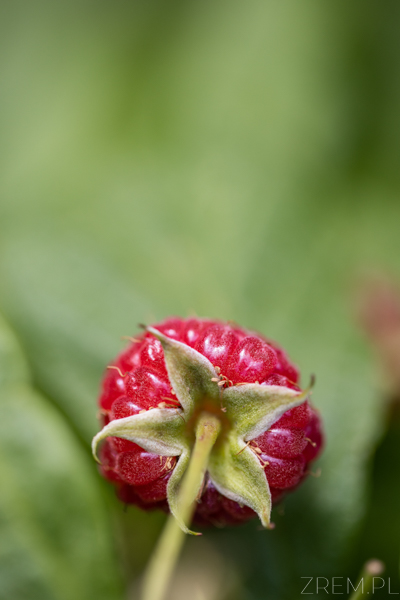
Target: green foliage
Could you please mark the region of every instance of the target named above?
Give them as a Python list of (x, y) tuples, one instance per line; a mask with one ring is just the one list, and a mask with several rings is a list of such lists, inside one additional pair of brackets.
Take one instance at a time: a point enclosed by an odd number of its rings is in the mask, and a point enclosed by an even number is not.
[(2, 321), (0, 331), (2, 365), (6, 365), (5, 378), (1, 381), (0, 458), (2, 489), (0, 500), (1, 543), (0, 550), (0, 598), (28, 599), (71, 600), (84, 599), (92, 596), (106, 600), (119, 597), (121, 587), (119, 570), (110, 533), (110, 519), (102, 498), (100, 485), (89, 458), (71, 432), (64, 420), (45, 398), (35, 391), (27, 375), (27, 369), (14, 337)]
[[(18, 336), (31, 371), (35, 390), (12, 336), (6, 333), (0, 367), (2, 418), (1, 460), (6, 470), (1, 500), (3, 538), (8, 540), (3, 561), (7, 579), (0, 591), (1, 598), (111, 598), (120, 574), (112, 553), (116, 539), (128, 574), (137, 577), (161, 522), (159, 515), (145, 516), (134, 509), (128, 518), (111, 498), (83, 449), (97, 429), (96, 402), (102, 370), (122, 346), (119, 336), (136, 333), (138, 321), (149, 323), (173, 313), (233, 319), (280, 341), (302, 368), (306, 386), (311, 372), (318, 378), (312, 400), (323, 414), (328, 439), (320, 478), (308, 482), (285, 503), (286, 516), (275, 515), (277, 530), (261, 534), (254, 523), (238, 529), (206, 533), (234, 564), (249, 598), (285, 599), (300, 593), (301, 575), (338, 573), (345, 566), (367, 507), (371, 456), (382, 427), (382, 405), (374, 384), (372, 362), (355, 322), (352, 295), (362, 274), (374, 268), (399, 274), (400, 185), (396, 158), (399, 154), (398, 4), (388, 1), (327, 4), (316, 2), (178, 2), (61, 2), (3, 3), (0, 35), (2, 71), (0, 193), (0, 308)], [(110, 514), (118, 514), (113, 523), (114, 541), (109, 537)]]

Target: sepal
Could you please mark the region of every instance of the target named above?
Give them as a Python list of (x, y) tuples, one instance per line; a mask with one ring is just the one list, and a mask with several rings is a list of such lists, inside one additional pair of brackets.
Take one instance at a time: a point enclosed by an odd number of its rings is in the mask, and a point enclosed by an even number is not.
[(303, 403), (309, 394), (310, 387), (303, 391), (297, 391), (287, 387), (255, 384), (245, 384), (227, 388), (223, 395), (223, 402), (226, 409), (226, 413), (238, 437), (248, 441), (257, 437), (268, 429), (287, 411)]
[(257, 513), (263, 526), (268, 527), (270, 523), (271, 503), (271, 496), (269, 486), (260, 462), (254, 453), (245, 445), (239, 441), (235, 435), (231, 434), (226, 442), (214, 450), (211, 456), (208, 468), (211, 480), (218, 491), (225, 496), (232, 500), (250, 507)]
[(165, 456), (179, 456), (188, 446), (184, 430), (184, 422), (181, 414), (181, 410), (177, 409), (154, 408), (139, 414), (111, 421), (93, 438), (92, 445), (92, 450), (94, 458), (99, 462), (97, 455), (97, 448), (99, 443), (107, 437), (119, 437), (133, 442), (141, 446), (144, 450)]
[(161, 342), (163, 348), (165, 361), (169, 379), (176, 396), (184, 410), (185, 417), (191, 416), (196, 406), (198, 407), (206, 398), (217, 403), (219, 402), (220, 393), (220, 389), (215, 382), (219, 379), (213, 365), (206, 357), (187, 345), (167, 337), (157, 330), (149, 326), (147, 330)]
[(181, 529), (188, 534), (192, 534), (193, 532), (189, 530), (181, 514), (179, 499), (179, 491), (181, 483), (189, 462), (190, 456), (190, 452), (185, 450), (181, 455), (172, 473), (167, 486), (167, 499), (170, 511), (176, 519)]

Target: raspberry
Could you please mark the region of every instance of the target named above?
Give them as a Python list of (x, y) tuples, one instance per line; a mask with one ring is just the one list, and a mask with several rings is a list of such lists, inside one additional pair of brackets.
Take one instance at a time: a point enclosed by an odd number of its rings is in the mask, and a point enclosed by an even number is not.
[[(234, 436), (231, 447), (240, 448), (230, 456), (234, 464), (244, 461), (235, 477), (239, 480), (246, 468), (255, 469), (273, 504), (279, 501), (305, 478), (310, 464), (320, 453), (323, 442), (320, 418), (298, 386), (299, 372), (279, 346), (262, 336), (232, 324), (208, 320), (170, 318), (135, 338), (110, 366), (104, 378), (99, 402), (104, 428), (95, 440), (105, 439), (100, 454), (102, 475), (116, 485), (118, 495), (123, 502), (147, 509), (159, 508), (168, 509), (170, 481), (180, 458), (181, 451), (173, 449), (168, 455), (168, 443), (174, 445), (174, 437), (159, 434), (160, 444), (139, 431), (140, 427), (152, 427), (153, 420), (169, 417), (177, 432), (177, 441), (182, 435), (184, 450), (190, 439), (189, 429), (199, 409), (191, 407), (190, 418), (186, 418), (184, 397), (188, 390), (195, 398), (193, 406), (219, 414), (222, 424), (222, 440)], [(244, 522), (260, 513), (256, 500), (251, 499), (251, 490), (245, 492), (246, 484), (224, 482), (217, 465), (208, 469), (198, 495), (194, 521), (201, 525), (229, 525)], [(207, 359), (198, 369), (208, 369), (216, 376), (206, 378), (215, 389), (214, 398), (244, 405), (241, 412), (260, 415), (237, 440), (233, 433), (237, 425), (236, 408), (224, 408), (210, 401), (210, 392), (196, 391), (197, 378), (180, 390), (174, 388), (173, 366), (164, 352), (168, 344), (183, 355), (196, 363), (200, 354)], [(130, 433), (130, 424), (134, 424), (135, 432)], [(265, 396), (265, 401), (259, 401), (260, 394)], [(223, 455), (216, 445), (216, 454)]]

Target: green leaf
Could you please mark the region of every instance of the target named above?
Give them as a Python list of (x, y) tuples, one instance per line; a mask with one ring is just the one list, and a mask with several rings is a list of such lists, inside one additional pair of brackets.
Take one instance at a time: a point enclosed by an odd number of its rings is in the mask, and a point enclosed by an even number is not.
[(18, 600), (82, 600), (92, 597), (104, 600), (117, 599), (121, 591), (120, 576), (112, 546), (109, 517), (106, 512), (97, 476), (92, 467), (90, 459), (58, 413), (30, 384), (25, 363), (14, 337), (1, 319), (0, 324), (1, 355), (0, 378), (1, 415), (0, 422), (0, 467), (2, 486), (0, 498), (0, 519), (2, 534), (0, 549), (0, 598)]
[(29, 373), (26, 362), (23, 357), (20, 347), (16, 339), (0, 316), (0, 389), (5, 389), (9, 386), (29, 382)]
[[(63, 231), (58, 233), (52, 228), (54, 235), (51, 242), (32, 237), (32, 231), (24, 233), (21, 237), (12, 235), (5, 247), (2, 239), (2, 266), (7, 265), (0, 279), (2, 304), (12, 308), (10, 321), (18, 333), (40, 388), (54, 400), (85, 441), (89, 442), (98, 429), (96, 402), (100, 389), (100, 381), (107, 365), (126, 344), (120, 337), (136, 333), (138, 321), (148, 319), (152, 311), (151, 304), (140, 295), (133, 285), (123, 279), (99, 252), (95, 252), (83, 241), (74, 243)], [(13, 300), (16, 296), (21, 298), (16, 304)], [(9, 276), (14, 280), (11, 286)]]

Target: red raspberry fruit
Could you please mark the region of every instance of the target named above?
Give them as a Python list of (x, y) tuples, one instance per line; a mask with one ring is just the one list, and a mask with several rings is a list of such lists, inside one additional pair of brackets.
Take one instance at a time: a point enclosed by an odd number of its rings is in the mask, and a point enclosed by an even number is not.
[[(169, 482), (182, 458), (183, 472), (186, 449), (190, 448), (195, 417), (202, 410), (218, 415), (222, 424), (221, 443), (215, 444), (216, 450), (199, 491), (194, 520), (199, 524), (229, 525), (243, 522), (259, 514), (264, 524), (269, 521), (266, 512), (288, 492), (296, 488), (309, 472), (309, 465), (320, 453), (323, 441), (319, 416), (298, 387), (299, 373), (280, 347), (260, 335), (228, 323), (194, 318), (188, 319), (170, 318), (135, 338), (108, 369), (103, 381), (100, 406), (104, 429), (95, 439), (95, 446), (100, 439), (105, 439), (100, 451), (101, 473), (116, 485), (119, 498), (127, 504), (135, 504), (145, 509), (159, 508), (174, 511), (172, 504), (177, 485)], [(165, 434), (161, 432), (163, 420), (169, 424)], [(187, 401), (186, 394), (193, 395), (192, 402)]]

